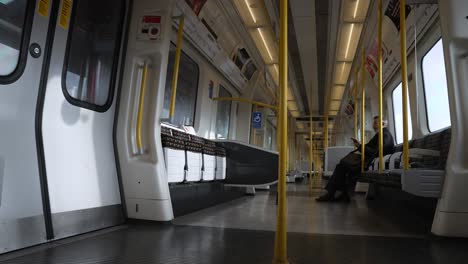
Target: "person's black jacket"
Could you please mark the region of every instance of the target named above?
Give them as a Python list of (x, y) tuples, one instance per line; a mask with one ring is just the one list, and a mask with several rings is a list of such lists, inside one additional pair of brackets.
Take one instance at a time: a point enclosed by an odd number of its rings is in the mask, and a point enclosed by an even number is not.
[[(377, 132), (374, 137), (365, 145), (365, 158), (366, 162), (372, 161), (375, 158), (379, 155), (378, 150), (378, 145), (379, 135)], [(388, 154), (390, 154), (394, 152), (394, 141), (393, 137), (388, 129), (389, 128), (383, 128), (383, 152), (384, 156)], [(357, 150), (359, 151), (361, 150), (361, 146), (359, 146)]]

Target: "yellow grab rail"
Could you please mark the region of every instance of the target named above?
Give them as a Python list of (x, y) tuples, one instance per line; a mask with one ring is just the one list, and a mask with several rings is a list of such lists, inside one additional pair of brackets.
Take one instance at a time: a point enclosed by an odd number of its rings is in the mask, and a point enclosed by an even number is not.
[(279, 108), (276, 106), (260, 102), (244, 98), (236, 97), (215, 97), (211, 99), (213, 100), (222, 101), (236, 101), (241, 102), (248, 103), (259, 106), (269, 108), (276, 110)]
[(169, 118), (173, 119), (171, 118), (174, 116), (176, 100), (177, 86), (179, 71), (180, 60), (182, 43), (183, 39), (184, 19), (184, 18), (183, 14), (180, 18), (178, 30), (177, 42), (176, 47), (175, 59), (174, 66), (172, 83), (171, 96)]
[[(324, 119), (324, 150), (325, 152), (328, 147), (329, 143), (328, 141), (329, 133), (328, 125), (329, 113), (329, 108), (327, 105)], [(329, 102), (328, 98), (326, 101), (327, 102)]]
[(146, 82), (147, 78), (148, 64), (145, 62), (143, 66), (143, 70), (142, 75), (140, 91), (138, 109), (137, 117), (136, 132), (136, 138), (137, 148), (139, 153), (143, 153), (142, 133), (143, 119), (143, 115), (145, 99), (146, 91)]
[(365, 95), (365, 52), (363, 47), (362, 49), (361, 70), (361, 172), (364, 172), (365, 168)]
[[(281, 102), (280, 98), (281, 94), (280, 93), (280, 89), (276, 89), (278, 90), (277, 96), (277, 100), (278, 108), (276, 112), (277, 130), (276, 141), (278, 154), (279, 153), (281, 152), (281, 143), (280, 145), (281, 139), (281, 133), (280, 129), (281, 125), (281, 119), (278, 109), (281, 109)], [(278, 72), (278, 81), (279, 79), (279, 70)]]
[(312, 108), (313, 98), (312, 94), (313, 88), (313, 84), (311, 80), (310, 85), (310, 93), (309, 98), (310, 102), (309, 106), (310, 110), (309, 109), (310, 114), (310, 118), (309, 123), (310, 121), (310, 125), (309, 146), (309, 154), (310, 158), (309, 163), (309, 177), (310, 193), (312, 193), (312, 184), (313, 174), (312, 176), (313, 170), (313, 127), (312, 125), (313, 121)]
[(355, 80), (354, 84), (353, 93), (354, 109), (354, 138), (357, 139), (358, 135), (358, 131), (357, 112), (357, 99), (358, 81), (358, 70), (356, 67), (355, 76)]
[(279, 57), (279, 72), (280, 102), (278, 111), (279, 115), (280, 141), (279, 167), (278, 192), (278, 199), (277, 218), (275, 240), (275, 246), (273, 263), (278, 264), (283, 264), (288, 263), (287, 256), (287, 212), (286, 208), (287, 204), (286, 197), (286, 177), (287, 155), (287, 145), (288, 141), (287, 124), (287, 88), (288, 78), (287, 74), (288, 66), (288, 59), (287, 55), (288, 49), (288, 0), (280, 0), (280, 34)]
[(400, 38), (401, 60), (401, 67), (402, 85), (402, 89), (403, 125), (403, 166), (406, 171), (409, 167), (409, 158), (408, 154), (409, 150), (408, 125), (408, 103), (407, 99), (408, 97), (407, 74), (407, 65), (406, 42), (406, 13), (405, 9), (406, 4), (406, 0), (400, 0)]
[(383, 83), (382, 79), (383, 69), (382, 70), (383, 65), (382, 60), (383, 62), (382, 55), (382, 22), (383, 18), (382, 9), (382, 0), (378, 0), (378, 6), (379, 10), (378, 11), (378, 82), (379, 104), (379, 128), (378, 132), (379, 136), (378, 138), (379, 158), (379, 173), (381, 174), (383, 170), (384, 166), (383, 161)]

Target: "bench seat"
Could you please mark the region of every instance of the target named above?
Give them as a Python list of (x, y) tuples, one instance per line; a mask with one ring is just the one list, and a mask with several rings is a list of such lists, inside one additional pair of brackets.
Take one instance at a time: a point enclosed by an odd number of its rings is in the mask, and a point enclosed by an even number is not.
[(410, 142), (410, 148), (409, 152), (410, 162), (410, 170), (404, 171), (401, 164), (402, 156), (402, 145), (396, 146), (393, 154), (386, 156), (384, 160), (385, 170), (380, 174), (378, 171), (378, 159), (375, 159), (367, 170), (358, 177), (358, 181), (399, 189), (417, 196), (426, 197), (439, 197), (442, 189), (445, 173), (445, 165), (447, 160), (451, 136), (451, 129), (449, 128), (439, 132), (434, 133), (420, 139), (416, 139)]

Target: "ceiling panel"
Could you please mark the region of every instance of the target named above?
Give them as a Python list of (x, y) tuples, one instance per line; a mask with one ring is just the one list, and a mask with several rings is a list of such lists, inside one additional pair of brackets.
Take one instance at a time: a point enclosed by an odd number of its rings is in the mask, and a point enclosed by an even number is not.
[(330, 104), (330, 110), (339, 110), (341, 103), (341, 101), (337, 100), (332, 100)]
[[(292, 18), (294, 25), (295, 41), (297, 46), (300, 64), (299, 67), (294, 67), (295, 72), (301, 70), (302, 80), (297, 78), (297, 82), (303, 82), (299, 86), (303, 90), (301, 98), (302, 102), (310, 106), (309, 98), (311, 83), (312, 83), (313, 94), (312, 111), (316, 113), (318, 112), (319, 106), (317, 72), (317, 43), (316, 28), (315, 5), (315, 0), (289, 0)], [(291, 45), (290, 50), (295, 46)]]
[(298, 111), (298, 107), (295, 101), (288, 101), (288, 107), (289, 111)]
[(346, 0), (344, 1), (343, 2), (343, 20), (346, 21), (360, 22), (364, 22), (365, 19), (367, 14), (367, 10), (370, 2), (370, 0)]
[(269, 26), (269, 17), (267, 13), (262, 0), (234, 0), (234, 3), (240, 14), (244, 22), (247, 27)]
[(277, 66), (276, 67), (273, 65), (268, 65), (267, 68), (269, 72), (272, 77), (273, 80), (276, 85), (277, 87), (279, 83), (279, 76)]
[(291, 86), (289, 85), (288, 84), (287, 96), (287, 100), (289, 101), (294, 100), (294, 97)]
[(331, 100), (341, 100), (345, 89), (345, 86), (343, 85), (336, 85), (332, 87)]
[(352, 64), (353, 63), (347, 62), (339, 62), (335, 64), (335, 73), (334, 84), (338, 84), (345, 85), (348, 79)]

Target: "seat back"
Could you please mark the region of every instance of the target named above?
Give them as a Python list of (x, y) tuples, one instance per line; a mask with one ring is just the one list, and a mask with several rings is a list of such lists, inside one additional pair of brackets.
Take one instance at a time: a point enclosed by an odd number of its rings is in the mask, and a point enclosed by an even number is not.
[(440, 153), (440, 157), (438, 167), (438, 169), (445, 170), (446, 165), (448, 157), (448, 155), (451, 143), (451, 128), (447, 128), (449, 129), (444, 130), (442, 136), (441, 135)]

